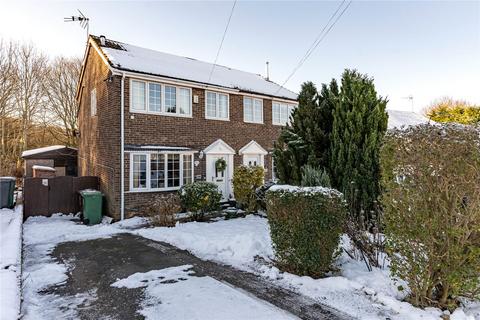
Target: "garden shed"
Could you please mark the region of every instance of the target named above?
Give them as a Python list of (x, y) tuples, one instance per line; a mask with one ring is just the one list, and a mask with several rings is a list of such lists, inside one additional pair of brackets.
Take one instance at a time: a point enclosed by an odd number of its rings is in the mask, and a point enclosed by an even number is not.
[(25, 161), (24, 166), (24, 177), (33, 177), (33, 167), (36, 166), (49, 167), (55, 169), (55, 176), (77, 176), (77, 149), (72, 147), (57, 145), (29, 150), (27, 150), (22, 153), (22, 157)]

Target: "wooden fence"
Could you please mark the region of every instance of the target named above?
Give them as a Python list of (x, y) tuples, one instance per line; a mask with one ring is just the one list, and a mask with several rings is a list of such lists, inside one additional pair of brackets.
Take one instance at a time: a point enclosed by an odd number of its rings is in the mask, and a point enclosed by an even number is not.
[(88, 176), (81, 177), (62, 176), (51, 178), (24, 178), (23, 198), (24, 206), (24, 220), (30, 216), (35, 216), (39, 215), (46, 216), (50, 216), (55, 213), (77, 213), (80, 209), (79, 195), (78, 191), (86, 189), (98, 189), (99, 185), (99, 181), (98, 177)]

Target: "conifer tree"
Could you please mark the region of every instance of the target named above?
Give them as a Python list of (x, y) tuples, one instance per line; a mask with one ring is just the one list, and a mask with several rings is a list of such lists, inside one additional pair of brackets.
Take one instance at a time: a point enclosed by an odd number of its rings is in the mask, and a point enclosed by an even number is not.
[(359, 73), (355, 70), (345, 70), (342, 76), (340, 93), (335, 101), (335, 106), (333, 114), (333, 122), (330, 151), (330, 173), (333, 186), (343, 192), (350, 207), (350, 211), (355, 217), (369, 219), (376, 208), (376, 202), (380, 192), (379, 179), (380, 181), (379, 155), (380, 145), (387, 128), (388, 116), (386, 110), (387, 100), (377, 95), (374, 84), (373, 79)]
[(291, 118), (291, 125), (283, 129), (279, 139), (276, 144), (273, 156), (275, 160), (277, 175), (282, 183), (300, 185), (302, 178), (302, 168), (307, 164), (315, 168), (324, 169), (328, 169), (329, 154), (328, 150), (330, 146), (329, 138), (332, 122), (332, 109), (334, 105), (330, 90), (327, 86), (323, 85), (321, 95), (319, 95), (316, 86), (311, 82), (302, 83), (302, 88), (298, 98), (299, 102), (298, 106), (293, 112)]

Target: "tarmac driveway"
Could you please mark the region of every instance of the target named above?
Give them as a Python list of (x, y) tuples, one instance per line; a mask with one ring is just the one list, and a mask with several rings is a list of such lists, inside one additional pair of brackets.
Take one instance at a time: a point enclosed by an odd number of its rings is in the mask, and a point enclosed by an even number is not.
[[(145, 273), (150, 271), (189, 265), (192, 276), (211, 278), (228, 286), (227, 290), (233, 291), (252, 300), (259, 302), (283, 313), (287, 318), (318, 319), (350, 319), (336, 310), (320, 304), (313, 300), (277, 286), (251, 273), (243, 272), (233, 268), (208, 261), (204, 261), (184, 251), (165, 243), (150, 240), (126, 233), (108, 238), (77, 242), (67, 242), (60, 244), (53, 250), (52, 255), (59, 263), (63, 263), (69, 266), (68, 280), (64, 284), (46, 289), (45, 293), (54, 293), (64, 297), (90, 294), (95, 297), (75, 307), (80, 319), (144, 319), (143, 315), (139, 313), (146, 296), (145, 287), (115, 287), (111, 285), (120, 279), (124, 279), (136, 273)], [(255, 314), (251, 314), (250, 319), (256, 319)], [(178, 280), (163, 281), (167, 284)], [(212, 303), (219, 297), (212, 296)], [(157, 319), (164, 319), (160, 313)], [(178, 303), (182, 303), (180, 296)]]

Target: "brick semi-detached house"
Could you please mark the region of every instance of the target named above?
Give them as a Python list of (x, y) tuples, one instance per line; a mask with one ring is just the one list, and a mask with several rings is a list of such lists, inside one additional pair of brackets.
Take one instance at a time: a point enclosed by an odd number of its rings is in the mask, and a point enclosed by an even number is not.
[[(90, 36), (83, 63), (79, 87), (77, 92), (79, 129), (78, 168), (80, 176), (92, 175), (100, 178), (101, 191), (105, 194), (108, 214), (117, 219), (141, 213), (139, 207), (151, 201), (154, 196), (164, 192), (171, 192), (192, 181), (204, 180), (216, 183), (225, 201), (234, 197), (231, 182), (234, 167), (243, 164), (264, 166), (266, 179), (273, 178), (272, 148), (282, 128), (287, 123), (291, 110), (298, 104), (296, 94), (258, 75), (200, 61), (147, 49), (107, 39), (103, 37)], [(215, 164), (220, 157), (228, 164), (224, 171), (217, 170)]]

